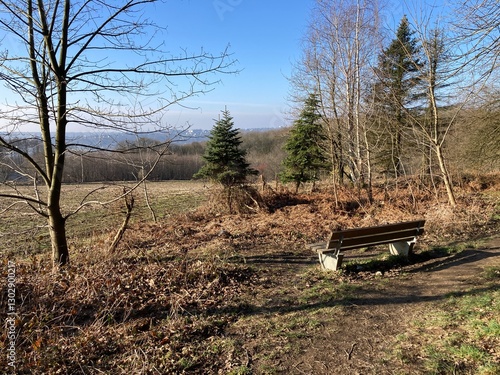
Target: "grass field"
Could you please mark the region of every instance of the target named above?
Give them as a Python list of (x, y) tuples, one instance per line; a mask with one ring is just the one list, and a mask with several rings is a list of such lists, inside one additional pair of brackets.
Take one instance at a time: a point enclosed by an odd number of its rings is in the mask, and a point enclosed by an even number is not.
[[(24, 203), (18, 203), (12, 206), (15, 201), (6, 199), (0, 199), (0, 232), (1, 243), (0, 254), (7, 256), (19, 256), (24, 257), (49, 251), (50, 243), (46, 220)], [(132, 193), (135, 200), (134, 208), (130, 224), (153, 220), (153, 211), (157, 220), (163, 220), (167, 217), (196, 208), (205, 198), (205, 190), (203, 182), (189, 181), (167, 181), (165, 182), (148, 182), (146, 187), (151, 209), (146, 204), (144, 185), (140, 187)], [(93, 241), (102, 241), (102, 237), (109, 234), (118, 229), (125, 215), (125, 204), (122, 198), (115, 202), (104, 205), (97, 203), (90, 204), (68, 219), (67, 226), (67, 231), (70, 247), (92, 246)], [(63, 185), (63, 192), (62, 207), (65, 214), (72, 212), (85, 202), (109, 202), (122, 194), (124, 188), (130, 189), (133, 185), (128, 184), (103, 184)], [(22, 193), (33, 196), (33, 188), (28, 186), (22, 186), (17, 188)], [(12, 193), (12, 189), (5, 187), (0, 187), (0, 191)], [(40, 191), (40, 196), (44, 198), (44, 192)]]

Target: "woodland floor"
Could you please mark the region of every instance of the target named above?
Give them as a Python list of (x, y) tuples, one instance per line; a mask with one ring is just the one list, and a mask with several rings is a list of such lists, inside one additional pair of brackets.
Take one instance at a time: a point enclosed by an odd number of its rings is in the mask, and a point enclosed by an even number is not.
[[(107, 254), (104, 249), (113, 236), (112, 232), (72, 249), (72, 262), (63, 272), (53, 273), (48, 257), (38, 255), (16, 260), (17, 374), (393, 374), (471, 374), (492, 375), (500, 371), (500, 316), (498, 302), (500, 279), (500, 211), (498, 178), (494, 177), (478, 191), (462, 190), (456, 209), (437, 201), (433, 194), (402, 189), (391, 195), (381, 189), (375, 197), (377, 204), (365, 204), (351, 191), (339, 192), (338, 201), (328, 192), (301, 195), (275, 194), (267, 198), (268, 210), (251, 214), (214, 214), (214, 206), (181, 214), (161, 216), (157, 223), (143, 221), (131, 224), (116, 254)], [(305, 245), (323, 239), (333, 227), (360, 227), (417, 219), (426, 218), (426, 232), (418, 241), (411, 262), (380, 256), (388, 253), (385, 246), (347, 254), (342, 272), (323, 272), (316, 257)], [(477, 296), (484, 299), (483, 305), (469, 307), (474, 319), (468, 316), (443, 317), (459, 301)], [(476, 347), (481, 355), (455, 354), (447, 357), (446, 351), (433, 361), (442, 341), (460, 347)], [(473, 321), (473, 327), (482, 327), (480, 338), (467, 336), (465, 322)], [(7, 338), (5, 329), (0, 336), (0, 351), (6, 352)], [(6, 298), (3, 294), (0, 305), (2, 314), (7, 311)], [(0, 371), (9, 370), (2, 354), (0, 358)], [(1, 280), (3, 289), (7, 277), (5, 268)], [(434, 348), (431, 354), (423, 348)]]
[[(450, 295), (459, 296), (471, 295), (492, 290), (498, 290), (500, 283), (485, 285), (481, 274), (489, 267), (500, 267), (500, 237), (489, 240), (476, 249), (467, 249), (455, 255), (441, 257), (401, 268), (392, 277), (389, 273), (378, 277), (369, 272), (353, 282), (360, 286), (347, 299), (323, 301), (317, 303), (291, 306), (287, 303), (291, 297), (291, 285), (299, 288), (304, 285), (297, 279), (317, 260), (305, 257), (301, 259), (277, 255), (252, 257), (247, 262), (257, 264), (274, 282), (267, 292), (256, 294), (252, 313), (283, 314), (293, 312), (312, 312), (320, 328), (313, 334), (291, 338), (288, 344), (294, 348), (290, 354), (275, 359), (274, 363), (267, 365), (278, 373), (299, 374), (418, 374), (427, 372), (418, 363), (409, 359), (396, 363), (385, 356), (400, 344), (394, 339), (411, 331), (413, 322), (431, 312), (437, 303), (445, 301)], [(262, 345), (258, 336), (251, 336), (244, 339), (250, 357)], [(409, 336), (402, 345), (406, 347), (425, 345)], [(496, 347), (496, 359), (500, 360), (500, 352)], [(233, 333), (239, 335), (237, 328)]]

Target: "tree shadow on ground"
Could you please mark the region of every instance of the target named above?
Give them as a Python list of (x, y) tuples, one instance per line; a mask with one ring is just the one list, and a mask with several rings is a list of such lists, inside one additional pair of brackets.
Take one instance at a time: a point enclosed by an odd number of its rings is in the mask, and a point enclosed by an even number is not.
[(444, 270), (453, 267), (469, 263), (480, 261), (487, 258), (499, 256), (500, 254), (495, 251), (500, 249), (500, 247), (489, 247), (491, 248), (473, 249), (467, 249), (451, 256), (448, 256), (444, 254), (433, 261), (429, 262), (426, 255), (422, 256), (422, 255), (419, 256), (411, 263), (416, 264), (420, 262), (426, 262), (419, 267), (411, 270), (412, 274), (413, 273)]
[[(431, 284), (416, 283), (410, 276), (410, 280), (393, 279), (394, 283), (386, 284), (381, 287), (370, 283), (357, 284), (345, 295), (339, 294), (335, 287), (335, 279), (331, 279), (332, 287), (330, 297), (304, 304), (300, 299), (296, 299), (297, 303), (287, 294), (283, 292), (288, 286), (276, 286), (276, 293), (268, 298), (267, 302), (262, 305), (253, 304), (248, 302), (231, 307), (227, 306), (222, 312), (246, 316), (252, 316), (312, 311), (339, 306), (349, 307), (366, 306), (384, 306), (393, 305), (396, 310), (398, 305), (441, 301), (447, 298), (452, 294), (456, 297), (469, 296), (493, 291), (498, 289), (498, 285), (493, 284), (481, 285), (463, 290), (447, 290), (442, 292), (436, 292)], [(435, 259), (429, 258), (429, 254), (421, 255), (412, 260), (410, 269), (406, 273), (410, 275), (425, 272), (436, 272), (460, 266), (468, 265), (491, 258), (500, 256), (499, 247), (492, 247), (480, 249), (469, 249), (453, 255), (446, 255), (440, 251), (434, 251), (433, 255)], [(316, 258), (291, 256), (290, 257), (276, 256), (271, 257), (267, 256), (248, 257), (247, 262), (271, 266), (282, 263), (294, 265), (300, 264), (309, 265), (316, 262)], [(309, 287), (308, 283), (303, 283), (299, 280), (290, 279), (288, 287), (301, 288)], [(373, 260), (377, 265), (385, 261)]]
[(312, 265), (317, 263), (317, 258), (314, 256), (301, 255), (289, 254), (265, 254), (261, 255), (242, 256), (238, 258), (248, 265), (256, 265), (280, 266), (288, 265), (286, 266), (295, 265)]

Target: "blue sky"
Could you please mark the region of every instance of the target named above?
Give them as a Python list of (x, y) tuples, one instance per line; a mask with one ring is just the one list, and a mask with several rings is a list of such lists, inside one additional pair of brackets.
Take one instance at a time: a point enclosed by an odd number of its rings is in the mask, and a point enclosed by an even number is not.
[(312, 0), (289, 1), (279, 0), (174, 0), (157, 7), (156, 11), (161, 15), (161, 19), (155, 19), (160, 24), (167, 27), (167, 47), (173, 53), (184, 47), (195, 53), (202, 47), (207, 51), (215, 54), (221, 51), (229, 44), (234, 58), (238, 61), (235, 67), (240, 73), (233, 75), (219, 75), (223, 82), (210, 93), (186, 101), (182, 104), (197, 108), (193, 110), (172, 107), (165, 118), (173, 125), (182, 126), (188, 121), (195, 128), (211, 128), (220, 111), (227, 107), (234, 119), (236, 128), (262, 128), (283, 126), (288, 124), (286, 113), (288, 109), (287, 98), (290, 86), (287, 79), (290, 75), (293, 63), (300, 58), (301, 48), (301, 40), (305, 32)]
[[(306, 32), (311, 9), (316, 0), (167, 0), (145, 8), (147, 12), (146, 17), (152, 18), (155, 23), (167, 29), (162, 36), (165, 40), (166, 49), (175, 57), (183, 50), (197, 54), (201, 49), (216, 55), (230, 45), (229, 50), (237, 61), (234, 67), (240, 73), (228, 75), (218, 75), (215, 79), (221, 79), (222, 83), (213, 87), (214, 91), (182, 102), (186, 108), (176, 105), (171, 106), (164, 119), (170, 126), (184, 128), (188, 123), (192, 128), (211, 129), (220, 113), (226, 106), (234, 118), (235, 126), (242, 129), (259, 128), (272, 128), (291, 125), (289, 97), (290, 85), (288, 80), (291, 75), (293, 64), (300, 60), (302, 50), (301, 45)], [(392, 6), (383, 12), (387, 15), (386, 26), (395, 29), (403, 14), (404, 2), (394, 0)], [(426, 6), (420, 1), (413, 4), (419, 9)], [(442, 4), (443, 0), (428, 0), (434, 4)]]
[[(235, 67), (240, 73), (233, 75), (221, 75), (222, 84), (216, 86), (214, 91), (202, 96), (186, 101), (182, 104), (198, 109), (184, 109), (172, 106), (165, 119), (172, 125), (181, 127), (189, 122), (193, 128), (211, 129), (215, 120), (226, 105), (234, 119), (237, 128), (265, 128), (291, 125), (289, 100), (290, 86), (288, 79), (291, 75), (293, 64), (301, 58), (301, 42), (306, 32), (311, 10), (315, 0), (172, 0), (157, 6), (156, 12), (158, 16), (155, 20), (161, 25), (167, 27), (167, 46), (173, 53), (180, 48), (186, 48), (195, 53), (202, 47), (207, 51), (217, 54), (230, 43), (230, 50), (238, 61)], [(406, 2), (393, 1), (389, 11), (385, 10), (387, 16), (385, 27), (396, 28), (404, 12)], [(412, 3), (414, 8), (409, 13), (417, 12), (426, 5), (421, 1)], [(429, 0), (433, 5), (440, 4), (442, 0)]]

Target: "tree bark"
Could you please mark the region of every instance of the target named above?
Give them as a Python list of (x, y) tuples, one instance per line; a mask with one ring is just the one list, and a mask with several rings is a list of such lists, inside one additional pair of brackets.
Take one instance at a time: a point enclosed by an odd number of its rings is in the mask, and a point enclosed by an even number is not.
[(59, 207), (49, 207), (49, 215), (48, 222), (52, 248), (53, 254), (53, 262), (55, 267), (63, 266), (69, 263), (69, 253), (66, 235), (66, 219), (62, 215), (60, 211)]
[(450, 177), (445, 162), (441, 147), (440, 143), (435, 145), (435, 150), (442, 176), (443, 180), (447, 193), (449, 204), (454, 207), (456, 206), (456, 201)]

